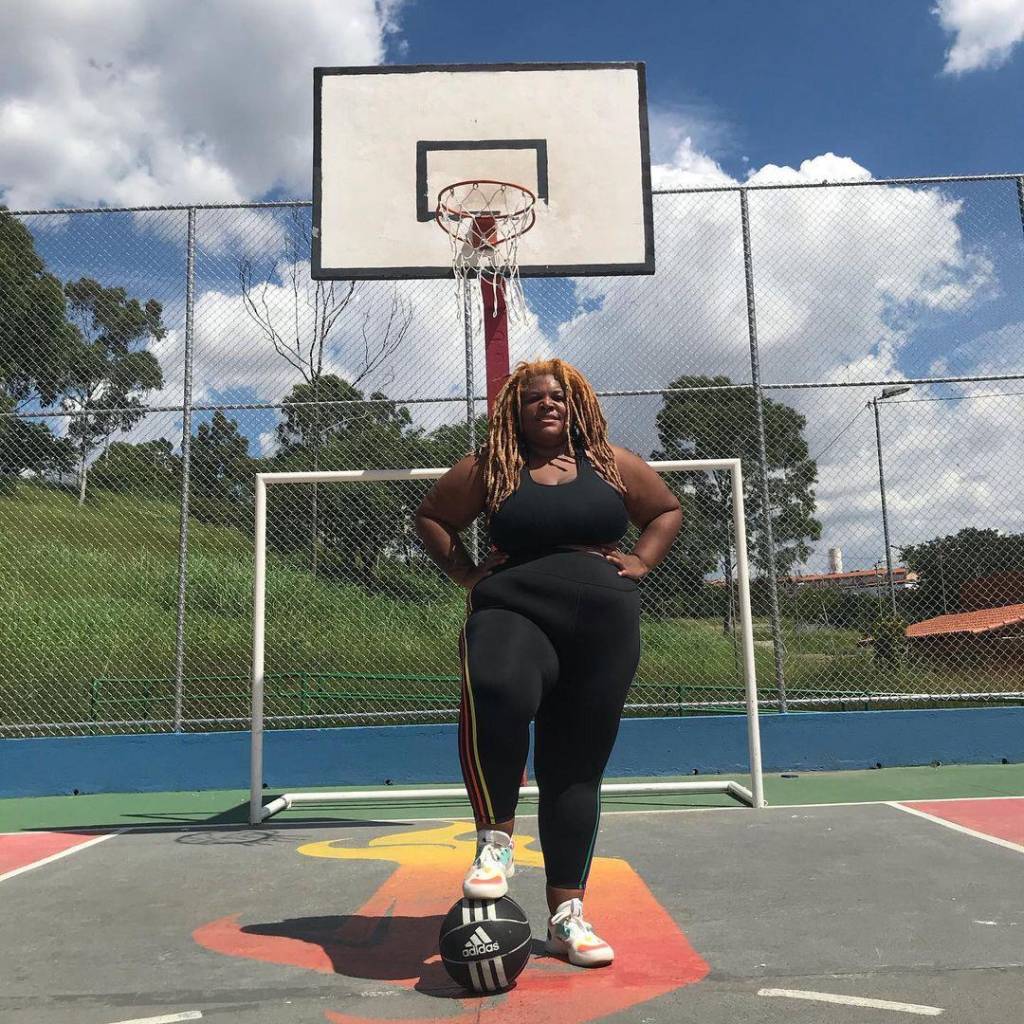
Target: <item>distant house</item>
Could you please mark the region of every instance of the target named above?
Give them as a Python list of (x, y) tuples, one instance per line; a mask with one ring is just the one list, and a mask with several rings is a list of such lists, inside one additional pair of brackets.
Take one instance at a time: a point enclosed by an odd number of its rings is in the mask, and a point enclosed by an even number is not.
[[(866, 591), (888, 586), (888, 574), (886, 568), (868, 569), (818, 574), (793, 575), (783, 578), (784, 582), (795, 588), (836, 589), (860, 591)], [(898, 589), (911, 588), (917, 585), (918, 575), (903, 566), (895, 566), (893, 570), (893, 586)]]
[(973, 667), (983, 667), (988, 671), (1009, 671), (1018, 679), (1024, 659), (1024, 603), (939, 616), (909, 625), (904, 632), (913, 650), (942, 662), (952, 668), (967, 669)]

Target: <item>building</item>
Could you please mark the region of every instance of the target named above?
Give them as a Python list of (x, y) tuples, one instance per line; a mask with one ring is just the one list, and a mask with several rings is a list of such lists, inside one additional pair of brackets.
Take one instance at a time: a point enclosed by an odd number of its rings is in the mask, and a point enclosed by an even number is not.
[[(858, 591), (873, 591), (879, 588), (888, 586), (888, 574), (885, 566), (880, 568), (833, 572), (818, 574), (799, 574), (783, 577), (784, 582), (795, 588), (836, 589)], [(918, 575), (903, 566), (894, 566), (893, 571), (893, 586), (897, 589), (911, 588), (917, 585)]]

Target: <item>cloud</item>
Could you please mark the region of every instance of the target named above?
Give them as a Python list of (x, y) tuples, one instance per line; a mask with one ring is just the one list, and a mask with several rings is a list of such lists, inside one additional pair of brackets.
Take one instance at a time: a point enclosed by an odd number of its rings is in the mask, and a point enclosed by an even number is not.
[[(750, 191), (748, 196), (762, 381), (767, 383), (899, 381), (918, 343), (918, 327), (933, 330), (996, 295), (995, 268), (982, 243), (970, 244), (961, 226), (965, 202), (936, 187), (863, 186)], [(572, 282), (576, 304), (554, 329), (554, 352), (578, 364), (600, 390), (659, 388), (681, 375), (725, 375), (735, 382), (750, 381), (749, 346), (739, 196), (734, 192), (655, 196), (657, 274), (652, 277), (596, 278)], [(1024, 482), (1007, 484), (997, 468), (1014, 460), (1012, 412), (1003, 398), (958, 402), (887, 403), (882, 415), (893, 542), (906, 544), (973, 524), (1008, 526), (1012, 517), (1004, 511), (1024, 501)], [(805, 438), (819, 460), (818, 513), (825, 530), (809, 564), (823, 570), (828, 546), (843, 546), (849, 567), (869, 566), (883, 554), (873, 423), (864, 406), (880, 389), (866, 386), (807, 390), (769, 390), (768, 397), (796, 408), (806, 419)], [(871, 180), (870, 171), (849, 157), (826, 152), (792, 167), (768, 165), (752, 169), (744, 183), (731, 178), (713, 159), (685, 139), (669, 162), (654, 169), (656, 182), (683, 186), (793, 184)], [(653, 428), (660, 397), (603, 398), (615, 439), (647, 456), (658, 443)], [(957, 360), (967, 372), (1007, 342), (1002, 338), (965, 347)], [(946, 397), (949, 389), (916, 388), (912, 397)], [(1010, 506), (989, 497), (1001, 487), (1013, 492)]]
[(271, 0), (179, 0), (172, 4), (111, 0), (103, 4), (70, 0), (15, 0), (0, 6), (0, 150), (5, 154), (0, 199), (12, 209), (62, 205), (152, 205), (188, 202), (237, 202), (280, 190), (302, 197), (310, 194), (313, 65), (380, 64), (398, 29), (399, 3), (389, 0), (308, 0), (298, 5)]
[(947, 54), (943, 71), (948, 74), (959, 74), (975, 70), (1000, 67), (1008, 61), (1015, 47), (1024, 37), (1024, 0), (939, 0), (933, 10), (945, 30), (956, 35)]

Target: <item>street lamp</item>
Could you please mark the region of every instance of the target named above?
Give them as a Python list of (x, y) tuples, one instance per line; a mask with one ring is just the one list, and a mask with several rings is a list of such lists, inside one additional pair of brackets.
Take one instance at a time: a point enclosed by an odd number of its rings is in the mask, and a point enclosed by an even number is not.
[(879, 401), (894, 397), (906, 393), (912, 389), (908, 386), (885, 387), (880, 394), (867, 403), (873, 407), (874, 414), (883, 526), (889, 595), (893, 617), (897, 616), (891, 548), (887, 512), (878, 405)]

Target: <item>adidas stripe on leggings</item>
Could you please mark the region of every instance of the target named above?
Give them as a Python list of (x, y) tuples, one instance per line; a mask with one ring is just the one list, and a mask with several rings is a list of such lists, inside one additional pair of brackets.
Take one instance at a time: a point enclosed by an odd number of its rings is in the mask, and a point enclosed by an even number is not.
[(462, 694), (459, 727), (459, 751), (463, 775), (477, 821), (493, 825), (513, 817), (529, 746), (529, 724), (535, 719), (534, 770), (540, 793), (539, 828), (548, 884), (557, 888), (584, 889), (594, 851), (600, 812), (600, 782), (617, 734), (621, 711), (640, 656), (639, 591), (635, 581), (619, 576), (616, 566), (597, 554), (579, 551), (561, 551), (509, 562), (479, 582), (468, 596), (469, 613), (461, 634)]

